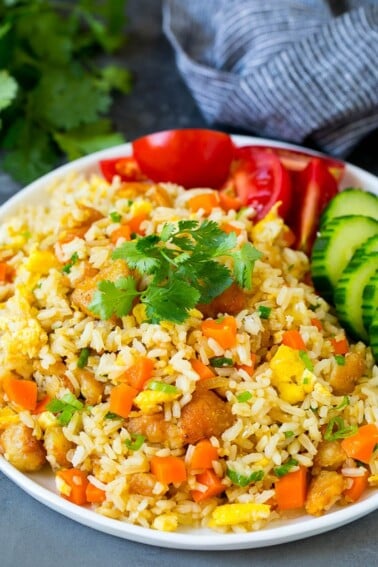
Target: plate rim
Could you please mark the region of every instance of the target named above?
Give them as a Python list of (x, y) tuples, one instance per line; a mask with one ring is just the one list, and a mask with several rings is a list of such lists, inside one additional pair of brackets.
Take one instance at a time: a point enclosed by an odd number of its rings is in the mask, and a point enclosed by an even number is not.
[[(320, 517), (299, 516), (299, 521), (291, 520), (287, 525), (269, 525), (261, 530), (242, 533), (223, 533), (208, 531), (204, 528), (189, 531), (171, 532), (164, 532), (105, 517), (88, 508), (77, 506), (69, 502), (36, 480), (35, 475), (22, 473), (0, 456), (0, 471), (26, 493), (42, 504), (74, 521), (98, 531), (135, 542), (172, 549), (213, 551), (261, 548), (296, 541), (333, 530), (378, 510), (378, 492), (373, 492), (359, 502), (345, 507), (337, 508)], [(32, 202), (32, 197), (45, 189), (48, 184), (62, 175), (76, 171), (91, 172), (99, 171), (98, 160), (131, 154), (131, 142), (98, 151), (58, 167), (23, 188), (0, 206), (0, 221), (13, 214), (28, 201)], [(245, 135), (229, 134), (237, 145), (267, 145), (302, 151), (315, 156), (326, 156), (327, 154), (298, 145), (276, 140)], [(362, 184), (367, 183), (369, 189), (378, 195), (378, 176), (345, 161), (347, 172), (350, 176), (363, 179)], [(49, 470), (49, 479), (52, 474)]]

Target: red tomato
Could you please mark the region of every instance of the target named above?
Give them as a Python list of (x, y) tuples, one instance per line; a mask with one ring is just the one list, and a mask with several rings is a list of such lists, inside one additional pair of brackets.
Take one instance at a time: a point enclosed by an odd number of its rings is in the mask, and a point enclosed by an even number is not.
[(257, 212), (257, 219), (263, 218), (277, 201), (282, 201), (278, 212), (285, 218), (290, 209), (292, 200), (291, 180), (288, 172), (272, 149), (252, 146), (247, 146), (235, 149), (235, 160), (232, 166), (230, 176), (226, 183), (226, 187), (234, 190), (234, 192), (240, 199), (243, 205), (253, 205)]
[(311, 159), (305, 169), (294, 174), (293, 177), (294, 200), (296, 204), (295, 208), (292, 213), (289, 223), (296, 236), (295, 247), (307, 253), (310, 252), (317, 230), (321, 213), (326, 205), (338, 192), (338, 187), (336, 179), (330, 172), (327, 166), (327, 162), (321, 158), (316, 157)]
[[(265, 146), (257, 146), (262, 149), (270, 149), (277, 154), (280, 159), (282, 164), (290, 171), (300, 171), (306, 168), (311, 159), (316, 156), (312, 154), (301, 151), (278, 147), (274, 147), (270, 148)], [(340, 181), (344, 173), (345, 167), (345, 162), (332, 158), (322, 156), (320, 157), (337, 181)]]
[(234, 147), (230, 136), (224, 133), (205, 129), (181, 129), (159, 132), (142, 137), (132, 142), (133, 154), (141, 169), (151, 180), (158, 182), (172, 182), (182, 185), (187, 188), (196, 187), (207, 187), (216, 188), (220, 187), (227, 177), (233, 156)]
[(115, 175), (119, 175), (122, 181), (141, 181), (146, 179), (146, 175), (143, 175), (136, 160), (132, 157), (119, 157), (101, 160), (99, 164), (102, 173), (106, 180), (110, 183)]

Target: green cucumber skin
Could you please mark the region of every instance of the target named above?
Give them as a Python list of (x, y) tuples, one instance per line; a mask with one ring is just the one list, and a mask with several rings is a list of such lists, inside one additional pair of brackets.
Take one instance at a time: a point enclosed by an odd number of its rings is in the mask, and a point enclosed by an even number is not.
[(378, 314), (377, 312), (370, 326), (369, 330), (370, 342), (370, 346), (374, 357), (377, 363), (378, 363)]
[(378, 270), (371, 278), (368, 283), (365, 287), (363, 291), (362, 298), (362, 317), (365, 328), (370, 332), (370, 327), (375, 316), (378, 312)]
[(347, 215), (355, 215), (370, 216), (378, 220), (378, 196), (372, 193), (367, 192), (361, 189), (353, 188), (347, 188), (335, 196), (328, 204), (321, 215), (320, 226), (323, 227), (334, 218)]
[(378, 221), (370, 217), (359, 215), (348, 215), (334, 218), (320, 232), (314, 244), (311, 260), (311, 267), (312, 277), (315, 288), (328, 302), (332, 303), (334, 289), (342, 272), (352, 257), (355, 250), (365, 243), (368, 238), (378, 235)]
[(369, 342), (369, 335), (368, 330), (364, 325), (362, 312), (363, 294), (365, 287), (373, 276), (378, 272), (378, 253), (372, 253), (368, 255), (354, 255), (352, 260), (348, 264), (342, 274), (338, 282), (334, 293), (335, 305), (338, 317), (345, 328), (350, 335), (365, 342)]

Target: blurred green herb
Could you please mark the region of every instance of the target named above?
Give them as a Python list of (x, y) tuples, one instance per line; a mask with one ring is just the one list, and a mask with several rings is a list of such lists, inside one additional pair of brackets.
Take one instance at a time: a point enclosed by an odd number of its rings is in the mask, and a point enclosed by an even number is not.
[(26, 183), (49, 171), (65, 157), (70, 160), (100, 149), (121, 143), (124, 136), (113, 131), (111, 122), (106, 117), (111, 105), (113, 92), (129, 93), (131, 86), (131, 78), (128, 70), (114, 65), (102, 66), (94, 62), (97, 55), (112, 54), (122, 46), (125, 38), (125, 0), (79, 0), (75, 2), (64, 0), (1, 0), (0, 5), (0, 148), (5, 152), (2, 167), (21, 183)]

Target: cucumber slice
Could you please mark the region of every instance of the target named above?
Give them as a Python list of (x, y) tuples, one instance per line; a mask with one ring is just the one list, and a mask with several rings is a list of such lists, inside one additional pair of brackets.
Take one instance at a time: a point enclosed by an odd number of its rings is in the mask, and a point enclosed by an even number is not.
[(320, 232), (314, 243), (311, 260), (311, 270), (313, 282), (316, 289), (324, 298), (330, 302), (333, 300), (333, 291), (343, 270), (347, 265), (356, 249), (362, 245), (368, 238), (378, 235), (378, 221), (370, 217), (359, 215), (350, 215), (346, 216), (337, 217), (329, 221), (327, 224)]
[(369, 330), (370, 346), (374, 356), (377, 363), (378, 361), (378, 313), (377, 313), (374, 318), (370, 326)]
[(351, 215), (360, 215), (373, 217), (378, 221), (378, 196), (372, 193), (367, 192), (361, 189), (349, 188), (337, 194), (328, 204), (321, 215), (320, 226), (322, 227), (328, 223), (331, 219), (342, 216)]
[(349, 334), (356, 338), (368, 342), (369, 338), (368, 330), (366, 329), (363, 321), (362, 312), (363, 292), (365, 287), (373, 276), (378, 272), (378, 253), (377, 252), (364, 256), (354, 256), (342, 273), (337, 283), (334, 294), (335, 306), (339, 319)]
[(362, 301), (362, 316), (364, 327), (370, 332), (371, 325), (374, 318), (378, 312), (378, 272), (376, 272), (371, 278), (363, 290)]

